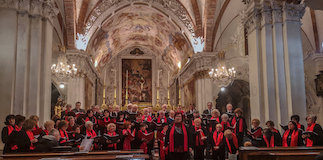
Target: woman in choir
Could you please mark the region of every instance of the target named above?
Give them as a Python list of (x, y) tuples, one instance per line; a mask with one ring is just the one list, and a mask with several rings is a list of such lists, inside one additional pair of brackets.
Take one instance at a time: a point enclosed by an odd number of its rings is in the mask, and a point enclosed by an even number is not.
[(97, 124), (97, 120), (95, 116), (94, 118), (93, 112), (90, 108), (88, 111), (87, 109), (86, 119), (85, 117), (85, 122), (90, 121), (94, 124)]
[(228, 129), (232, 127), (231, 126), (229, 120), (229, 116), (227, 114), (223, 114), (221, 117), (222, 132), (223, 132)]
[(234, 129), (234, 133), (237, 137), (238, 138), (238, 142), (239, 146), (242, 146), (243, 144), (243, 138), (246, 133), (247, 129), (247, 127), (244, 117), (242, 117), (242, 113), (243, 113), (241, 109), (240, 108), (236, 108), (238, 109), (235, 109), (234, 114), (235, 112), (235, 115), (232, 120), (231, 127), (232, 125)]
[[(215, 130), (216, 128), (216, 124), (221, 123), (220, 113), (218, 109), (213, 109), (211, 112), (211, 116), (208, 128), (210, 130), (208, 130), (211, 135)], [(214, 122), (215, 120), (215, 124)]]
[(6, 126), (2, 129), (2, 133), (1, 135), (2, 141), (4, 144), (4, 153), (8, 152), (10, 149), (9, 145), (8, 144), (8, 140), (10, 135), (14, 130), (15, 120), (15, 116), (13, 115), (9, 115), (6, 117), (6, 121), (4, 122)]
[(42, 128), (41, 128), (38, 126), (39, 122), (39, 117), (35, 115), (31, 115), (33, 116), (30, 116), (30, 119), (34, 120), (36, 123), (35, 127), (32, 132), (33, 132), (34, 135), (39, 135), (43, 132)]
[(297, 128), (297, 124), (293, 121), (290, 121), (288, 124), (288, 128), (284, 133), (282, 139), (282, 146), (285, 147), (292, 147), (299, 146), (303, 145), (302, 134), (302, 132)]
[(152, 122), (152, 118), (149, 114), (149, 112), (148, 108), (144, 108), (143, 110), (143, 114), (142, 119), (143, 121)]
[[(188, 133), (186, 128), (183, 122), (183, 116), (181, 112), (177, 112), (176, 114), (175, 112), (175, 118), (174, 122), (171, 126), (171, 128), (167, 131), (165, 143), (169, 150), (169, 157), (170, 159), (179, 160), (186, 160), (188, 157), (188, 153), (189, 149), (188, 148), (189, 142)], [(192, 151), (192, 149), (189, 150)]]
[(102, 120), (105, 125), (107, 125), (107, 124), (112, 122), (113, 124), (114, 122), (113, 123), (110, 118), (110, 114), (109, 110), (105, 109), (103, 113), (103, 115)]
[(135, 130), (131, 131), (131, 124), (128, 120), (127, 122), (124, 122), (124, 128), (122, 132), (123, 137), (124, 135), (123, 144), (123, 150), (131, 150), (131, 141), (133, 141), (135, 136)]
[(211, 143), (213, 148), (212, 151), (213, 151), (212, 154), (214, 160), (224, 160), (225, 158), (225, 149), (223, 140), (224, 136), (223, 132), (223, 128), (221, 124), (217, 124), (216, 126), (216, 130), (213, 134), (211, 138), (213, 138), (212, 139)]
[(44, 123), (44, 128), (45, 128), (41, 134), (41, 136), (48, 135), (49, 135), (49, 132), (53, 129), (54, 129), (55, 122), (51, 120), (47, 121)]
[(236, 160), (237, 158), (237, 156), (239, 148), (238, 143), (238, 139), (236, 135), (237, 134), (232, 133), (232, 131), (228, 129), (229, 130), (225, 130), (224, 135), (225, 139), (224, 137), (225, 148), (228, 153), (228, 159), (231, 160)]
[(75, 118), (73, 116), (69, 116), (67, 119), (68, 121), (68, 125), (67, 132), (75, 132), (76, 127)]
[(292, 115), (291, 117), (291, 121), (294, 121), (296, 124), (298, 129), (301, 129), (302, 133), (303, 131), (304, 133), (305, 129), (304, 125), (302, 125), (299, 123), (300, 119), (299, 115)]
[(167, 123), (163, 123), (162, 126), (163, 127), (162, 131), (158, 132), (157, 133), (158, 144), (159, 148), (159, 152), (160, 158), (161, 160), (165, 160), (168, 153), (167, 154), (168, 149), (163, 147), (165, 146), (165, 139), (167, 131), (169, 127)]
[(273, 121), (267, 121), (266, 124), (267, 128), (271, 130), (270, 131), (274, 134), (275, 137), (280, 137), (276, 139), (278, 140), (277, 141), (275, 145), (277, 146), (281, 146), (282, 145), (281, 140), (281, 135), (279, 131), (275, 128), (274, 127), (275, 125)]
[(200, 118), (196, 118), (195, 120), (194, 118), (194, 126), (191, 126), (190, 133), (191, 140), (190, 141), (190, 149), (191, 147), (194, 151), (194, 159), (203, 160), (204, 158), (204, 151), (206, 144), (206, 138), (207, 140), (206, 133), (207, 133), (205, 127), (204, 129), (201, 125), (202, 122)]
[[(106, 150), (116, 150), (117, 148), (117, 143), (121, 142), (120, 141), (119, 139), (116, 143), (114, 143), (111, 141), (107, 139), (105, 142), (107, 144), (103, 145), (103, 149)], [(113, 123), (109, 123), (107, 126), (107, 135), (112, 137), (113, 136), (117, 136), (116, 129), (116, 125)]]
[(147, 154), (149, 150), (148, 149), (148, 145), (149, 141), (143, 137), (140, 136), (143, 135), (148, 134), (147, 128), (147, 124), (143, 123), (141, 123), (140, 126), (140, 130), (138, 132), (138, 136), (140, 137), (138, 137), (141, 141), (140, 145), (140, 149), (143, 149), (145, 154)]
[(167, 117), (165, 116), (165, 112), (162, 110), (161, 110), (157, 113), (159, 113), (157, 119), (156, 118), (156, 123), (160, 124), (167, 123)]
[(263, 130), (262, 141), (260, 145), (259, 143), (259, 146), (256, 145), (258, 144), (253, 145), (257, 147), (261, 146), (264, 147), (274, 147), (282, 145), (279, 143), (281, 143), (281, 139), (280, 135), (276, 134), (274, 133), (276, 132), (272, 132), (272, 130), (268, 128), (266, 128)]
[(318, 124), (316, 122), (317, 117), (313, 115), (308, 115), (306, 118), (307, 124), (307, 128), (305, 134), (302, 135), (302, 137), (305, 141), (306, 146), (309, 147), (314, 146), (318, 146), (323, 144), (323, 134), (322, 127)]
[(23, 124), (25, 120), (25, 117), (20, 115), (16, 115), (15, 118), (15, 129), (16, 131), (20, 131), (22, 128)]
[(18, 152), (27, 152), (34, 151), (35, 149), (35, 143), (39, 142), (38, 141), (38, 139), (34, 138), (33, 130), (36, 125), (36, 122), (32, 119), (28, 119), (24, 122), (22, 130), (19, 132), (18, 132), (15, 140), (15, 144), (16, 144), (18, 148)]
[(91, 121), (87, 121), (85, 124), (86, 132), (86, 137), (88, 138), (92, 138), (90, 139), (96, 138), (97, 134), (96, 133), (93, 129), (93, 125), (94, 125)]
[(258, 125), (260, 125), (260, 120), (258, 119), (253, 119), (251, 123), (252, 125), (251, 132), (248, 131), (248, 133), (247, 131), (248, 135), (252, 138), (250, 139), (254, 139), (261, 138), (262, 134), (262, 128)]
[(68, 126), (68, 122), (64, 120), (60, 121), (58, 124), (58, 128), (60, 135), (61, 138), (59, 142), (61, 146), (62, 145), (68, 145), (69, 137), (66, 130), (67, 130)]

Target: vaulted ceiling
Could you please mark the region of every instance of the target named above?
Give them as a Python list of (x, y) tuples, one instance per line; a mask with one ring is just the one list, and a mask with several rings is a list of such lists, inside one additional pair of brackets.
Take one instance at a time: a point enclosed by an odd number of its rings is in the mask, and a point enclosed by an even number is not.
[(93, 60), (97, 66), (102, 67), (106, 63), (114, 56), (118, 55), (121, 51), (130, 47), (137, 46), (146, 47), (155, 52), (156, 54), (161, 55), (163, 60), (172, 67), (176, 67), (177, 63), (185, 61), (189, 57), (196, 52), (196, 45), (200, 45), (196, 39), (200, 38), (205, 42), (204, 51), (212, 51), (213, 45), (212, 38), (215, 26), (215, 11), (218, 0), (57, 0), (56, 3), (62, 3), (64, 7), (64, 12), (66, 43), (67, 48), (76, 48), (85, 50), (92, 55)]

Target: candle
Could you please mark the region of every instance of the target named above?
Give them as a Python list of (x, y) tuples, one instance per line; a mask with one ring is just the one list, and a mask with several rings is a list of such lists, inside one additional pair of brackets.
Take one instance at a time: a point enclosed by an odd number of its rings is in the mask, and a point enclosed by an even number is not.
[(169, 85), (170, 76), (170, 72), (168, 70), (168, 84), (167, 84), (169, 88), (170, 83)]
[(105, 68), (104, 76), (103, 80), (104, 78), (103, 82), (105, 87), (106, 83), (106, 70)]
[(128, 86), (128, 70), (126, 70), (126, 89)]
[(115, 69), (114, 71), (115, 75), (114, 80), (114, 84), (116, 88), (117, 83), (116, 85), (117, 79), (117, 74)]
[(157, 87), (159, 87), (159, 76), (160, 70), (158, 70), (157, 79)]

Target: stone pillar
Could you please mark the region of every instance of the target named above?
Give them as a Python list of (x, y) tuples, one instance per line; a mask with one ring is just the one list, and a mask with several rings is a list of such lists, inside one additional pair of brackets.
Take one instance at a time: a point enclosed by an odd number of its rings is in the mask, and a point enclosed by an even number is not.
[(272, 120), (277, 123), (286, 123), (292, 114), (299, 114), (303, 120), (306, 114), (305, 97), (304, 68), (303, 63), (302, 44), (300, 30), (300, 19), (303, 15), (304, 9), (303, 5), (290, 2), (274, 0), (253, 0), (248, 3), (247, 16), (245, 23), (247, 31), (248, 39), (249, 61), (251, 118), (259, 118), (263, 122), (268, 120)]
[(14, 114), (20, 114), (28, 117), (33, 114), (38, 115), (41, 122), (50, 118), (50, 113), (51, 87), (50, 70), (52, 51), (52, 32), (53, 28), (51, 18), (56, 15), (57, 11), (52, 1), (26, 0), (3, 0), (0, 4), (0, 32), (1, 64), (0, 62), (2, 68), (0, 85), (2, 88), (0, 92), (1, 101), (4, 107), (1, 108), (2, 118), (10, 112)]
[(196, 97), (196, 101), (197, 111), (198, 109), (201, 114), (207, 107), (207, 103), (209, 102), (213, 102), (212, 97), (213, 99), (212, 88), (212, 80), (208, 78), (204, 77), (199, 77), (201, 78), (196, 79), (195, 83)]
[(83, 77), (75, 77), (77, 78), (72, 78), (68, 80), (67, 89), (67, 104), (71, 104), (74, 108), (74, 104), (79, 101), (82, 105), (82, 108), (84, 108), (85, 100), (84, 102), (85, 94), (85, 81)]

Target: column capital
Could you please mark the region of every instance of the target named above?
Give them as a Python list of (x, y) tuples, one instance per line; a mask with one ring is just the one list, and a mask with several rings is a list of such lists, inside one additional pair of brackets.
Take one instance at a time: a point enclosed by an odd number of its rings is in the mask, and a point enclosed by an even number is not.
[(274, 23), (282, 23), (283, 20), (282, 13), (283, 4), (282, 1), (278, 0), (273, 0), (271, 4), (272, 8), (273, 22)]
[(285, 21), (296, 22), (300, 22), (300, 20), (303, 16), (305, 12), (305, 4), (289, 3), (285, 1), (283, 3), (283, 20)]

